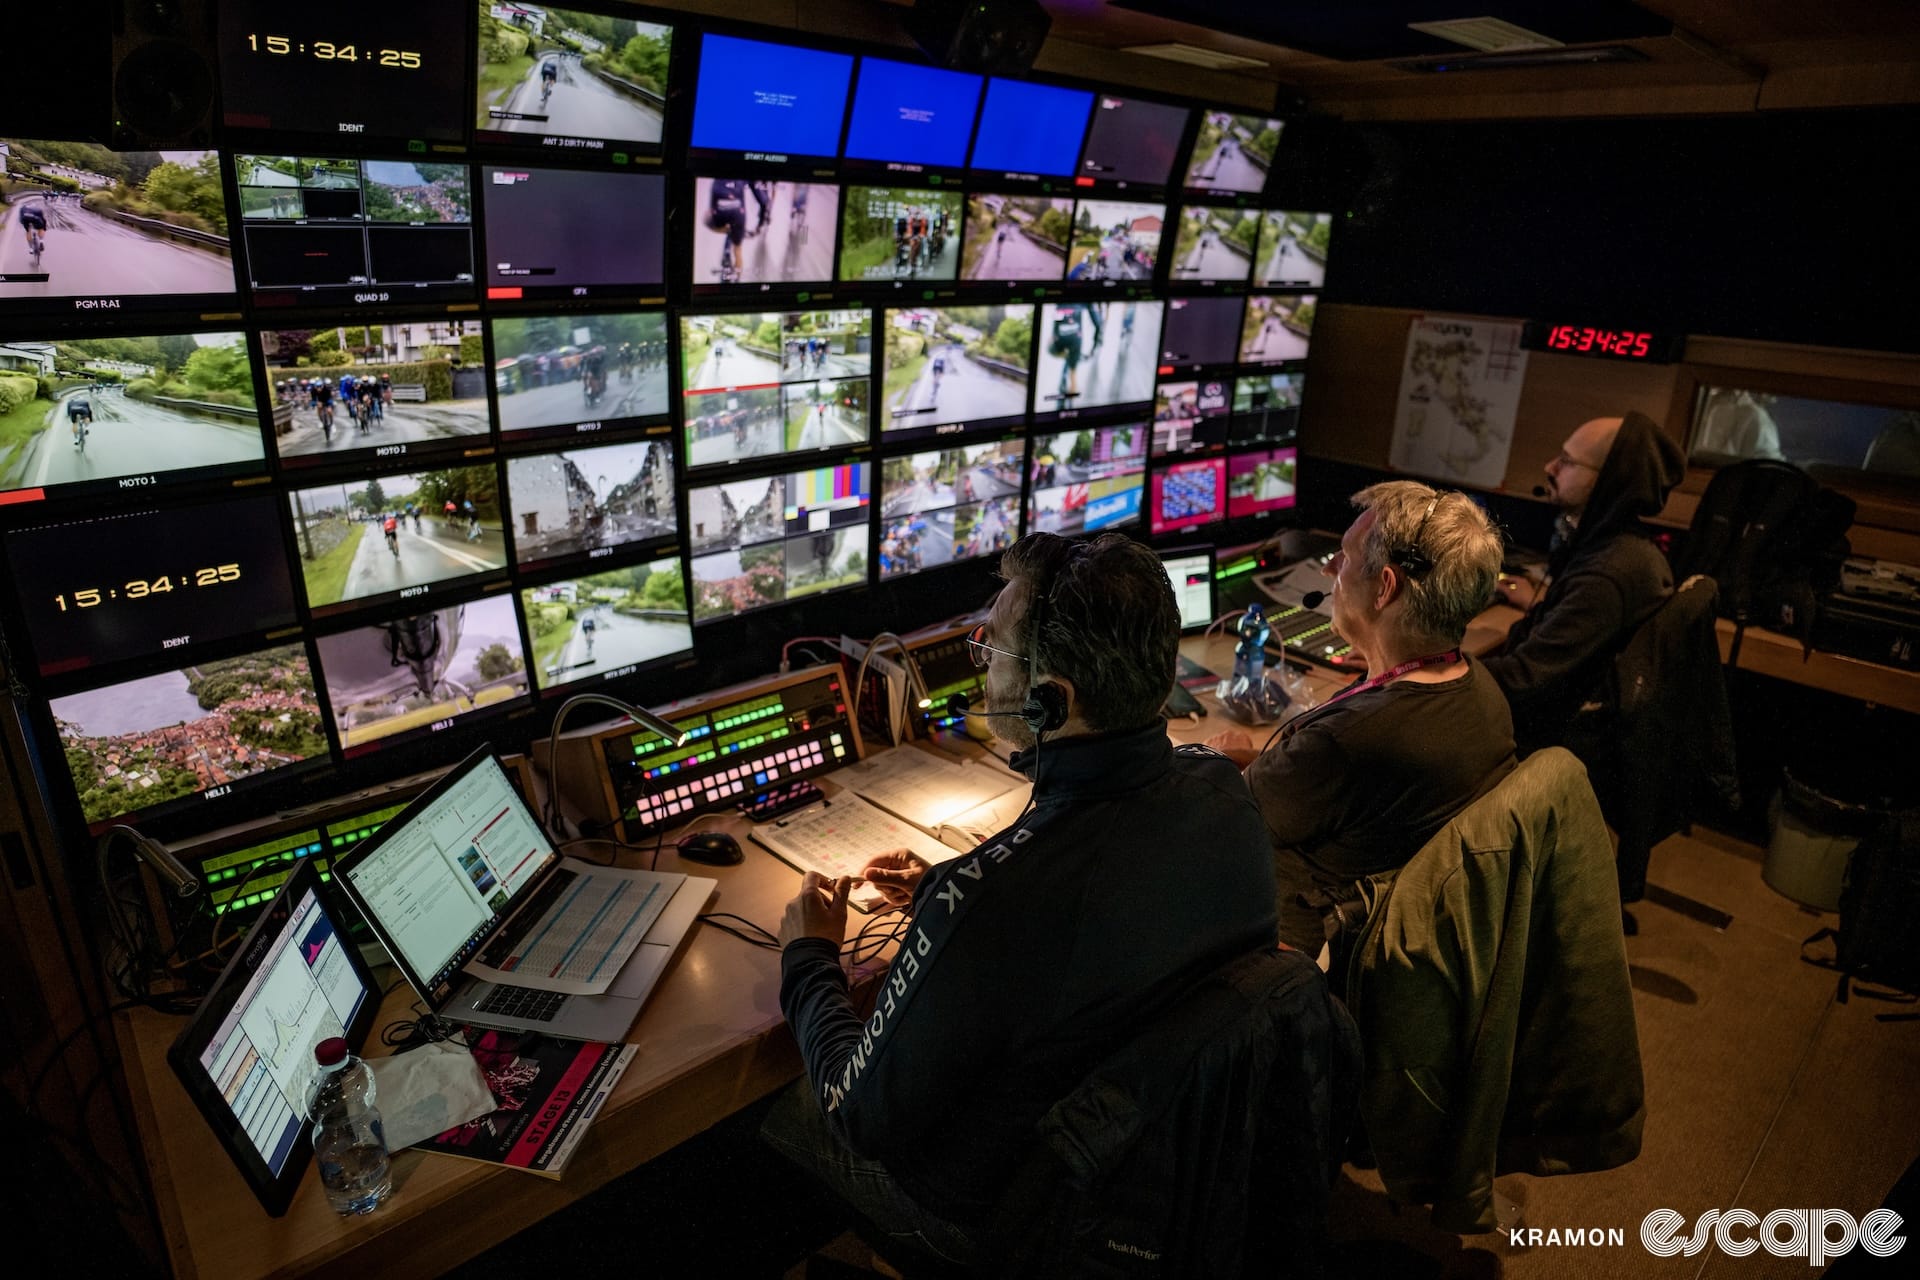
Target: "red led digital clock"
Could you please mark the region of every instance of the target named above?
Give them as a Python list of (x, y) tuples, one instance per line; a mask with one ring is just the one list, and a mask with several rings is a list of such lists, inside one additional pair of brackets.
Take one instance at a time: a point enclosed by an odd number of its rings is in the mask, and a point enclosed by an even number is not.
[(1524, 325), (1522, 346), (1532, 350), (1626, 360), (1644, 363), (1668, 363), (1678, 358), (1684, 343), (1684, 336), (1661, 334), (1648, 331), (1534, 320)]

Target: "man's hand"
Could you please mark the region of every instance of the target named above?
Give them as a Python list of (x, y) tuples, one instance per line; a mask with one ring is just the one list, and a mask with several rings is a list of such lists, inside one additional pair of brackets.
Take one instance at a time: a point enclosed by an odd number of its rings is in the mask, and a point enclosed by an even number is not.
[(907, 849), (896, 849), (878, 855), (862, 870), (861, 877), (878, 892), (890, 907), (903, 908), (909, 905), (921, 880), (929, 869), (929, 864)]
[(1495, 601), (1526, 611), (1531, 608), (1538, 596), (1538, 585), (1527, 577), (1503, 574), (1497, 579)]
[(1257, 757), (1258, 751), (1247, 734), (1237, 729), (1226, 729), (1207, 739), (1204, 744), (1225, 755), (1243, 770)]
[(845, 938), (848, 893), (853, 881), (845, 878), (829, 880), (814, 872), (806, 872), (798, 895), (787, 905), (778, 934), (778, 941), (782, 947), (800, 938), (820, 938), (839, 946)]

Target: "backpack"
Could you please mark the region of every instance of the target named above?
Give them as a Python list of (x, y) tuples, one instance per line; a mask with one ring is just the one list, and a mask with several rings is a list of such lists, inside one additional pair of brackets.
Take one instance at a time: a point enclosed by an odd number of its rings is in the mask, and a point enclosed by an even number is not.
[(1710, 575), (1719, 586), (1719, 614), (1738, 624), (1729, 665), (1737, 662), (1742, 630), (1750, 624), (1792, 635), (1808, 645), (1818, 607), (1839, 583), (1841, 566), (1851, 550), (1846, 534), (1856, 512), (1853, 500), (1823, 486), (1798, 467), (1772, 459), (1752, 459), (1717, 470), (1694, 513), (1676, 578)]
[[(1850, 981), (1873, 983), (1920, 995), (1920, 940), (1916, 939), (1912, 922), (1920, 916), (1920, 810), (1891, 814), (1861, 839), (1849, 858), (1840, 900), (1838, 930), (1820, 930), (1803, 942), (1803, 959), (1841, 972), (1838, 999), (1845, 1002)], [(1830, 935), (1835, 938), (1836, 954), (1831, 962), (1805, 957), (1805, 946)]]

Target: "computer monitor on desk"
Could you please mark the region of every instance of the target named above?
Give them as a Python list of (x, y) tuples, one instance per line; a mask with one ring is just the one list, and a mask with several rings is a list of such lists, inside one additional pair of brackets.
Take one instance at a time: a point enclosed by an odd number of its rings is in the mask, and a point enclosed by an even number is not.
[(1215, 605), (1215, 567), (1213, 547), (1204, 545), (1165, 549), (1158, 553), (1169, 578), (1179, 612), (1182, 633), (1191, 633), (1204, 630), (1217, 615)]

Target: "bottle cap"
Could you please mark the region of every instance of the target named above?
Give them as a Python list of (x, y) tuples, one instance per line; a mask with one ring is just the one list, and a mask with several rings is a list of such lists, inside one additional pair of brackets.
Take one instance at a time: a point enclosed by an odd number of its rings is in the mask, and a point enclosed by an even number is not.
[(337, 1066), (345, 1060), (349, 1052), (347, 1041), (340, 1037), (333, 1037), (320, 1041), (315, 1048), (315, 1059), (320, 1067), (329, 1068)]

